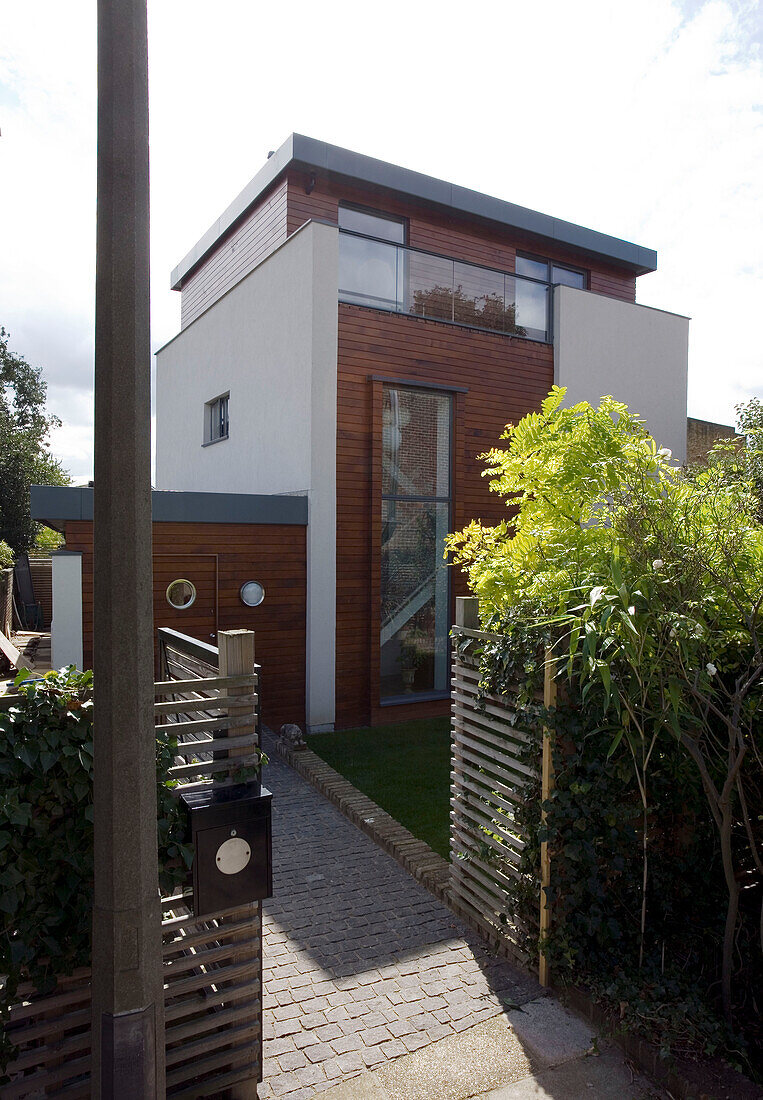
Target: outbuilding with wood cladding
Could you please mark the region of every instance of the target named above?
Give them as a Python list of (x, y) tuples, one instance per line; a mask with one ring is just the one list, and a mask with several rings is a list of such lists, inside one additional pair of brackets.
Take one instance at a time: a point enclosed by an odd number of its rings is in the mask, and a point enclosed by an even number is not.
[[(276, 727), (285, 722), (305, 722), (306, 556), (307, 499), (303, 496), (265, 497), (252, 495), (152, 492), (153, 539), (153, 590), (154, 630), (166, 626), (215, 646), (218, 631), (242, 628), (255, 631), (256, 657), (260, 666), (260, 711), (264, 722)], [(65, 551), (53, 553), (52, 663), (55, 668), (70, 663), (92, 668), (93, 582), (93, 488), (33, 486), (31, 500), (33, 517), (64, 533)]]

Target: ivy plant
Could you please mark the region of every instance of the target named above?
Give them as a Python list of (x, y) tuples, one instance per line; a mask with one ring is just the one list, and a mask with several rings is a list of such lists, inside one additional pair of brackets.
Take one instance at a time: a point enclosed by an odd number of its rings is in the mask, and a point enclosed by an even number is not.
[[(6, 1019), (21, 982), (29, 981), (42, 994), (55, 988), (57, 978), (90, 963), (93, 872), (93, 732), (92, 673), (69, 668), (35, 679), (21, 672), (15, 682), (20, 698), (10, 709), (0, 712), (0, 973), (6, 976), (0, 992), (0, 1015)], [(159, 886), (165, 895), (185, 883), (193, 849), (184, 842), (185, 824), (168, 774), (178, 747), (174, 738), (157, 739), (157, 787), (159, 866)], [(0, 1068), (12, 1057), (13, 1046), (4, 1031), (0, 1047)]]

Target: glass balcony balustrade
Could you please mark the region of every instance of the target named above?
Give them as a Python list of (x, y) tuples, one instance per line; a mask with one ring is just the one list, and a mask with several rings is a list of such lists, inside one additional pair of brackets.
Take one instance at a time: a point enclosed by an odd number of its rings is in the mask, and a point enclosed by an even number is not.
[(339, 231), (339, 301), (463, 325), (542, 341), (550, 341), (549, 284), (545, 281), (507, 273), (345, 231)]

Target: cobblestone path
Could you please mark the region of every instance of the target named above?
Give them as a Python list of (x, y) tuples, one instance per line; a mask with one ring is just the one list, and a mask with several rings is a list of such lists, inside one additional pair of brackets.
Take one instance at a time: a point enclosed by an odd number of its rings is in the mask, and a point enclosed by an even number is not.
[(536, 983), (503, 960), (497, 959), (476, 935), (272, 752), (262, 780), (273, 793), (273, 864), (275, 896), (264, 904), (264, 1080), (258, 1094), (264, 1100), (283, 1096), (303, 1100), (334, 1084), (538, 997), (540, 990)]

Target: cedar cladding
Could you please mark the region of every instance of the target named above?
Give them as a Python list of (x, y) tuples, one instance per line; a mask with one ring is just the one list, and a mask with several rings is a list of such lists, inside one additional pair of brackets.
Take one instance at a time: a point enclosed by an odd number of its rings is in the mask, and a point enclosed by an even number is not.
[[(468, 393), (454, 395), (453, 525), (457, 530), (474, 518), (493, 525), (506, 515), (505, 503), (490, 491), (477, 456), (496, 445), (506, 424), (537, 408), (553, 383), (553, 349), (550, 345), (339, 303), (338, 346), (337, 491), (337, 577), (336, 728), (387, 722), (448, 713), (448, 701), (379, 707), (380, 494), (378, 462), (380, 447), (380, 387), (369, 382), (372, 375), (468, 388)], [(591, 290), (631, 301), (635, 298), (635, 276), (622, 270), (513, 231), (390, 195), (380, 189), (364, 188), (318, 175), (311, 194), (305, 193), (306, 175), (292, 169), (288, 175), (288, 233), (295, 232), (307, 219), (318, 218), (337, 224), (340, 199), (408, 218), (408, 245), (509, 272), (514, 271), (517, 249), (588, 269)], [(468, 594), (464, 575), (454, 569), (454, 595)]]
[(635, 275), (606, 261), (586, 257), (573, 249), (558, 246), (520, 231), (453, 212), (442, 211), (423, 203), (396, 196), (379, 188), (363, 187), (342, 181), (328, 180), (317, 174), (314, 189), (306, 195), (307, 175), (293, 169), (288, 172), (287, 223), (288, 234), (294, 233), (307, 219), (318, 218), (337, 225), (339, 201), (344, 201), (406, 218), (408, 222), (408, 246), (512, 273), (515, 269), (516, 253), (520, 251), (585, 269), (589, 272), (589, 289), (594, 292), (628, 301), (635, 301)]
[[(306, 586), (306, 527), (292, 525), (187, 523), (156, 522), (153, 526), (155, 627), (166, 625), (206, 641), (211, 631), (242, 628), (255, 630), (255, 654), (261, 669), (260, 699), (263, 722), (276, 729), (285, 722), (305, 723)], [(66, 549), (82, 552), (84, 666), (92, 666), (93, 596), (93, 530), (91, 521), (71, 521), (66, 524)], [(166, 578), (175, 562), (182, 577), (192, 562), (199, 595), (196, 604), (184, 612), (172, 612), (165, 600)], [(266, 597), (260, 607), (248, 608), (240, 601), (239, 592), (242, 582), (255, 579), (264, 585)], [(214, 595), (211, 610), (200, 593), (207, 580)]]
[[(455, 393), (454, 440), (454, 526), (457, 530), (473, 518), (493, 525), (506, 516), (506, 507), (501, 497), (490, 492), (477, 456), (497, 444), (506, 422), (514, 422), (538, 407), (553, 383), (553, 349), (548, 345), (340, 303), (338, 343), (337, 496), (337, 728), (447, 712), (449, 703), (413, 703), (386, 709), (378, 706), (378, 605), (380, 496), (378, 491), (379, 409), (374, 416), (375, 388), (369, 377), (374, 375), (455, 387), (468, 387), (468, 393)], [(466, 594), (465, 578), (454, 569), (455, 595)]]
[(181, 328), (185, 328), (204, 311), (237, 283), (286, 239), (287, 184), (283, 178), (254, 206), (238, 225), (212, 252), (184, 282), (181, 294)]

